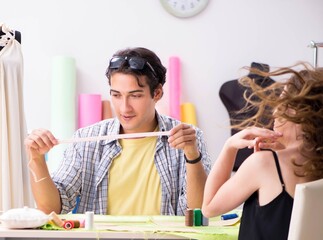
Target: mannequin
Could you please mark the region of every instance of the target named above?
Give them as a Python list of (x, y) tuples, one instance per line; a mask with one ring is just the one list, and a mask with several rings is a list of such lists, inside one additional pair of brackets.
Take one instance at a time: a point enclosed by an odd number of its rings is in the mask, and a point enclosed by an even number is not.
[(1, 170), (6, 174), (0, 174), (0, 211), (6, 211), (10, 209), (25, 206), (34, 207), (34, 202), (31, 189), (29, 183), (28, 159), (24, 148), (24, 139), (27, 135), (27, 128), (24, 113), (23, 82), (24, 73), (23, 70), (23, 56), (20, 42), (21, 38), (20, 32), (12, 30), (4, 24), (0, 23), (0, 86), (0, 123), (0, 150), (1, 148), (0, 160)]
[[(10, 34), (15, 36), (15, 38), (20, 44), (21, 42), (21, 33), (18, 31), (14, 31), (14, 35), (10, 30), (9, 32)], [(3, 31), (2, 26), (0, 26), (0, 38), (2, 38), (2, 36), (6, 34), (6, 31)], [(0, 44), (0, 51), (2, 50), (4, 46)]]
[(20, 32), (16, 30), (15, 33), (15, 38), (20, 44), (21, 42), (21, 33)]
[[(246, 113), (238, 113), (237, 111), (241, 110), (246, 104), (246, 102), (243, 97), (244, 91), (245, 93), (246, 88), (239, 84), (238, 79), (232, 80), (224, 83), (221, 87), (219, 93), (220, 98), (225, 106), (229, 114), (230, 120), (231, 125), (233, 125), (239, 121), (239, 119), (244, 119), (249, 116), (254, 114), (252, 110)], [(237, 170), (245, 159), (254, 151), (251, 149), (245, 148), (238, 151), (234, 166), (233, 171)], [(255, 79), (256, 83), (261, 86), (265, 87), (271, 85), (275, 81), (270, 78), (264, 78), (258, 75), (249, 73), (251, 74), (247, 75), (251, 78)], [(268, 72), (270, 67), (266, 64), (251, 62), (251, 68), (256, 68), (262, 71)], [(235, 129), (231, 129), (231, 135), (234, 135), (239, 130)]]

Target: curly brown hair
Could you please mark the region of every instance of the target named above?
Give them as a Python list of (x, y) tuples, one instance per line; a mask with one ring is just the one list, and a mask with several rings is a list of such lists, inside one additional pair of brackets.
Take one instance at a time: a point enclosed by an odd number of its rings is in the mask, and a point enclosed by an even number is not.
[(250, 111), (251, 109), (256, 112), (253, 116), (238, 123), (232, 128), (242, 129), (249, 126), (257, 126), (271, 128), (275, 118), (280, 118), (300, 125), (303, 133), (302, 137), (303, 143), (300, 148), (300, 152), (306, 160), (302, 163), (293, 162), (301, 171), (295, 171), (295, 175), (316, 179), (323, 178), (323, 68), (314, 68), (308, 63), (302, 62), (289, 67), (280, 68), (270, 72), (263, 72), (258, 69), (245, 68), (251, 72), (264, 77), (283, 77), (287, 75), (287, 79), (281, 79), (269, 86), (264, 88), (256, 84), (254, 80), (247, 76), (239, 79), (239, 83), (248, 89), (245, 92), (244, 97), (248, 104), (240, 112)]

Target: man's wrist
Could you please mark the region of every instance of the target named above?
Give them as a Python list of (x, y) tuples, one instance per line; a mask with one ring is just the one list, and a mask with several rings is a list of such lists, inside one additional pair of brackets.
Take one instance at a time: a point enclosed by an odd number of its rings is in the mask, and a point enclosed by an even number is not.
[(197, 158), (193, 160), (188, 160), (185, 155), (184, 153), (184, 156), (186, 163), (191, 164), (195, 164), (201, 161), (202, 157), (202, 154), (200, 153), (198, 158)]

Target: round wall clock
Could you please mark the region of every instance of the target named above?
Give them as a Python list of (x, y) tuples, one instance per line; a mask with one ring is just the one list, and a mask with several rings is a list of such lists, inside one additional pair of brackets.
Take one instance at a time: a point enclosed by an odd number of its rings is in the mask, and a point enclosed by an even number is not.
[(205, 9), (209, 2), (209, 0), (160, 0), (161, 3), (165, 10), (171, 14), (177, 17), (182, 18), (186, 18), (191, 17), (196, 15)]

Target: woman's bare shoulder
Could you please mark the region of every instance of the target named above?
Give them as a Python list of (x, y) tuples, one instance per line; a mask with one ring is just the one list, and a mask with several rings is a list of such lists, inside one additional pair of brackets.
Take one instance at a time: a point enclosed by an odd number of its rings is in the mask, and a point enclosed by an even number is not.
[(264, 150), (255, 152), (251, 155), (250, 155), (246, 161), (247, 163), (248, 161), (250, 165), (251, 164), (255, 166), (262, 167), (263, 167), (269, 164), (271, 165), (273, 162), (273, 157), (274, 159), (273, 152), (270, 150)]

